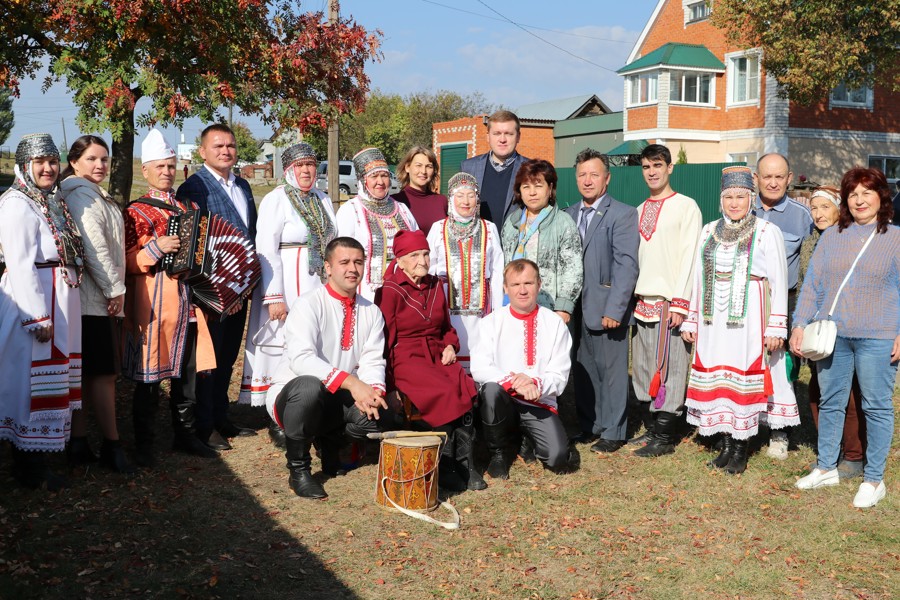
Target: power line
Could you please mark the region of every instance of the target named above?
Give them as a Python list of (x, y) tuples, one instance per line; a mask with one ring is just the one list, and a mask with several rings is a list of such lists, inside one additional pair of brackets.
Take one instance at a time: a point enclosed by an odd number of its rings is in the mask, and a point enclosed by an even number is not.
[(618, 40), (581, 34), (560, 30), (518, 23), (514, 23), (505, 17), (501, 18), (463, 9), (431, 0), (421, 0), (422, 2), (463, 13), (481, 17), (486, 19), (498, 21), (506, 21), (525, 28), (556, 33), (569, 36), (601, 41), (628, 44), (633, 44), (635, 41)]
[(513, 21), (500, 13), (481, 0), (476, 0), (486, 8), (496, 14), (504, 20), (515, 26), (528, 34), (545, 43), (559, 50), (572, 57), (612, 73), (616, 73), (616, 71), (605, 66), (601, 65), (581, 56), (575, 54), (547, 40), (530, 31), (520, 24)]

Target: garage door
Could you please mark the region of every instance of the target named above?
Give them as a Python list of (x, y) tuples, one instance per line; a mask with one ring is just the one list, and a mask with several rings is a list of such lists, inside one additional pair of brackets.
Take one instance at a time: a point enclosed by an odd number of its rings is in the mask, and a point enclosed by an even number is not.
[(455, 144), (451, 145), (446, 145), (441, 147), (441, 162), (440, 166), (441, 184), (441, 193), (447, 195), (447, 184), (452, 176), (460, 171), (460, 163), (468, 157), (468, 153), (467, 144)]

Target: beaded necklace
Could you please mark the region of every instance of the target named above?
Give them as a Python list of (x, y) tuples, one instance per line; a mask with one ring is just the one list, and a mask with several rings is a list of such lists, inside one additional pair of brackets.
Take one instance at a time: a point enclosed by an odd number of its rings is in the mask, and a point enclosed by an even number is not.
[(327, 278), (324, 269), (324, 257), (326, 245), (336, 237), (336, 227), (326, 212), (319, 196), (311, 191), (305, 192), (287, 183), (285, 187), (288, 197), (295, 210), (308, 229), (310, 241), (308, 245), (308, 271), (310, 275), (316, 273), (324, 284)]
[[(62, 269), (63, 281), (71, 288), (76, 288), (80, 286), (83, 276), (83, 259), (84, 255), (83, 244), (76, 225), (66, 204), (57, 198), (58, 187), (55, 183), (52, 189), (45, 194), (34, 182), (30, 175), (31, 163), (29, 159), (24, 173), (16, 165), (16, 173), (17, 177), (12, 187), (27, 196), (37, 204), (52, 234), (60, 260), (63, 265), (73, 267), (77, 274), (75, 282), (71, 280), (67, 269)], [(50, 205), (51, 200), (55, 206), (55, 211)]]
[(747, 293), (749, 286), (752, 257), (756, 239), (756, 215), (750, 214), (739, 222), (730, 223), (723, 218), (716, 222), (711, 234), (704, 243), (702, 252), (704, 273), (702, 295), (702, 307), (704, 324), (712, 324), (715, 293), (714, 289), (717, 271), (716, 260), (719, 246), (734, 246), (734, 253), (731, 275), (729, 279), (729, 298), (727, 327), (742, 327), (745, 318), (747, 305)]

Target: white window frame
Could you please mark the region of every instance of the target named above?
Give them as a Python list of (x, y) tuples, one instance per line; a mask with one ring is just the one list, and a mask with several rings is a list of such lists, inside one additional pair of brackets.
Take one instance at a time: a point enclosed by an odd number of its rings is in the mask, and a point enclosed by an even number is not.
[[(755, 106), (759, 106), (761, 101), (762, 93), (762, 52), (759, 48), (744, 51), (729, 53), (725, 54), (727, 84), (726, 107)], [(735, 99), (736, 95), (738, 78), (737, 63), (741, 59), (752, 59), (756, 61), (756, 97), (738, 101)], [(749, 81), (752, 79), (748, 69), (748, 93), (749, 91)]]
[[(682, 70), (671, 70), (669, 74), (669, 103), (675, 105), (715, 107), (716, 103), (716, 73), (705, 71), (680, 69)], [(684, 100), (685, 85), (684, 84), (686, 77), (698, 77), (698, 99), (699, 97), (699, 80), (704, 76), (709, 76), (709, 102), (704, 102), (700, 101)], [(679, 81), (678, 88), (681, 93), (681, 98), (677, 99), (673, 99), (671, 94), (676, 89), (675, 80)]]
[[(861, 88), (847, 89), (845, 84), (843, 83), (829, 92), (829, 108), (851, 108), (873, 110), (874, 104), (874, 92), (872, 88), (868, 86), (864, 86)], [(837, 100), (834, 96), (835, 93), (842, 85), (849, 99), (850, 93), (854, 91), (864, 91), (864, 101), (842, 100)]]
[[(683, 4), (684, 14), (685, 26), (703, 21), (708, 20), (712, 12), (711, 2), (706, 0), (694, 1), (684, 0)], [(701, 10), (700, 12), (705, 13), (698, 17), (694, 17), (694, 9), (700, 9), (705, 7), (705, 11)]]
[(886, 161), (891, 160), (900, 162), (900, 156), (884, 155), (877, 154), (879, 155), (869, 155), (867, 164), (871, 167), (877, 168), (885, 174), (888, 182), (894, 184), (900, 182), (900, 167), (898, 167), (898, 177), (891, 177), (889, 173), (886, 170)]
[(750, 168), (755, 171), (756, 165), (759, 158), (759, 153), (755, 151), (747, 151), (745, 152), (736, 152), (728, 154), (728, 162), (736, 163), (737, 162), (743, 162)]
[[(658, 103), (659, 93), (659, 71), (646, 71), (630, 74), (626, 76), (627, 87), (628, 91), (628, 107), (648, 106)], [(643, 90), (644, 85), (648, 85), (651, 80), (655, 81), (654, 85), (648, 87), (647, 100), (643, 101), (640, 100)], [(637, 90), (637, 99), (635, 99), (635, 88), (634, 83), (636, 79), (638, 83)], [(650, 93), (652, 90), (652, 98)]]

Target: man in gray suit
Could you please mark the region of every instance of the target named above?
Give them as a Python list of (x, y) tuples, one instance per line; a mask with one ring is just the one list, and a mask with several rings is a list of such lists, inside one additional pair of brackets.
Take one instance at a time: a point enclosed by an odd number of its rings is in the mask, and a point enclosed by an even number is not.
[(459, 169), (474, 176), (479, 186), (481, 203), (481, 217), (495, 224), (498, 231), (502, 231), (502, 227), (510, 208), (513, 196), (515, 179), (521, 165), (528, 159), (517, 153), (516, 148), (520, 138), (520, 122), (518, 117), (510, 111), (500, 110), (489, 116), (486, 125), (490, 152), (464, 160)]
[(615, 452), (625, 444), (627, 424), (629, 327), (633, 306), (632, 299), (638, 275), (639, 232), (636, 210), (612, 198), (606, 191), (610, 180), (609, 161), (607, 156), (589, 148), (577, 154), (575, 165), (577, 184), (582, 200), (565, 209), (576, 223), (583, 242), (584, 282), (580, 300), (575, 310), (574, 327), (576, 361), (573, 365), (577, 412), (581, 433), (573, 441), (587, 442), (599, 437), (590, 450), (605, 453)]

